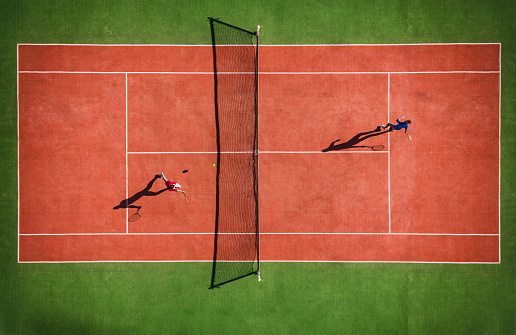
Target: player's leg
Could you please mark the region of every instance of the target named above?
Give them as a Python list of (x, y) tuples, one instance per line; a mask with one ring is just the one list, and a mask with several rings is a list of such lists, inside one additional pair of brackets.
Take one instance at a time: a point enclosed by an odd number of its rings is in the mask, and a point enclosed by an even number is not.
[(390, 128), (394, 127), (394, 124), (393, 124), (389, 122), (390, 123), (385, 124), (387, 125), (382, 125), (382, 127), (383, 129)]

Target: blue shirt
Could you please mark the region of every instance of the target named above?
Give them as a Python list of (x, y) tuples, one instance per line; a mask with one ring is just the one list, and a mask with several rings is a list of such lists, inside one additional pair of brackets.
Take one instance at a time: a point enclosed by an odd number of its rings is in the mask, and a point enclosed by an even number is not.
[(407, 129), (408, 129), (409, 124), (404, 123), (399, 121), (399, 119), (397, 119), (398, 124), (394, 126), (395, 131), (396, 130), (400, 130), (404, 128)]

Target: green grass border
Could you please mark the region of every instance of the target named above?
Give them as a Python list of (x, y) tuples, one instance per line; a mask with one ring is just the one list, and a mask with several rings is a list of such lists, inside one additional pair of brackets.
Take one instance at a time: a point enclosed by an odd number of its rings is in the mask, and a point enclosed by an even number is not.
[[(0, 23), (1, 48), (0, 69), (0, 167), (4, 177), (0, 179), (0, 332), (16, 334), (45, 334), (52, 333), (105, 334), (175, 333), (190, 334), (276, 333), (431, 334), (507, 334), (516, 332), (516, 239), (514, 151), (516, 52), (514, 39), (516, 6), (515, 1), (357, 0), (336, 2), (327, 0), (232, 1), (43, 0), (1, 0)], [(207, 16), (213, 16), (251, 30), (262, 24), (260, 40), (262, 44), (467, 43), (502, 42), (501, 165), (501, 223), (502, 263), (498, 265), (343, 263), (263, 263), (261, 284), (250, 277), (216, 290), (208, 290), (211, 263), (169, 263), (17, 264), (17, 136), (16, 43), (183, 44), (211, 44)]]

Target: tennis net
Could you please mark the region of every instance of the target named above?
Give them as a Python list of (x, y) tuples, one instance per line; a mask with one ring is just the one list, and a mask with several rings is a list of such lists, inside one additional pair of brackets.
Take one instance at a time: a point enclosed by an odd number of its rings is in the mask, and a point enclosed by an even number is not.
[(217, 194), (214, 251), (211, 285), (212, 288), (252, 274), (259, 274), (258, 161), (258, 125), (257, 121), (258, 103), (258, 32), (251, 32), (225, 23), (213, 18), (209, 18), (211, 27), (214, 65), (215, 99), (215, 114), (217, 134), (217, 175), (216, 190)]

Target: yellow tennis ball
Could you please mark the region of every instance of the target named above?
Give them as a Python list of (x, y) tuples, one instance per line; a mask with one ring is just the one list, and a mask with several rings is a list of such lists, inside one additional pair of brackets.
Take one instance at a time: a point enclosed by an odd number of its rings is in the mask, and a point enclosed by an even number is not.
[(217, 166), (215, 165), (217, 164), (212, 164), (213, 167)]

